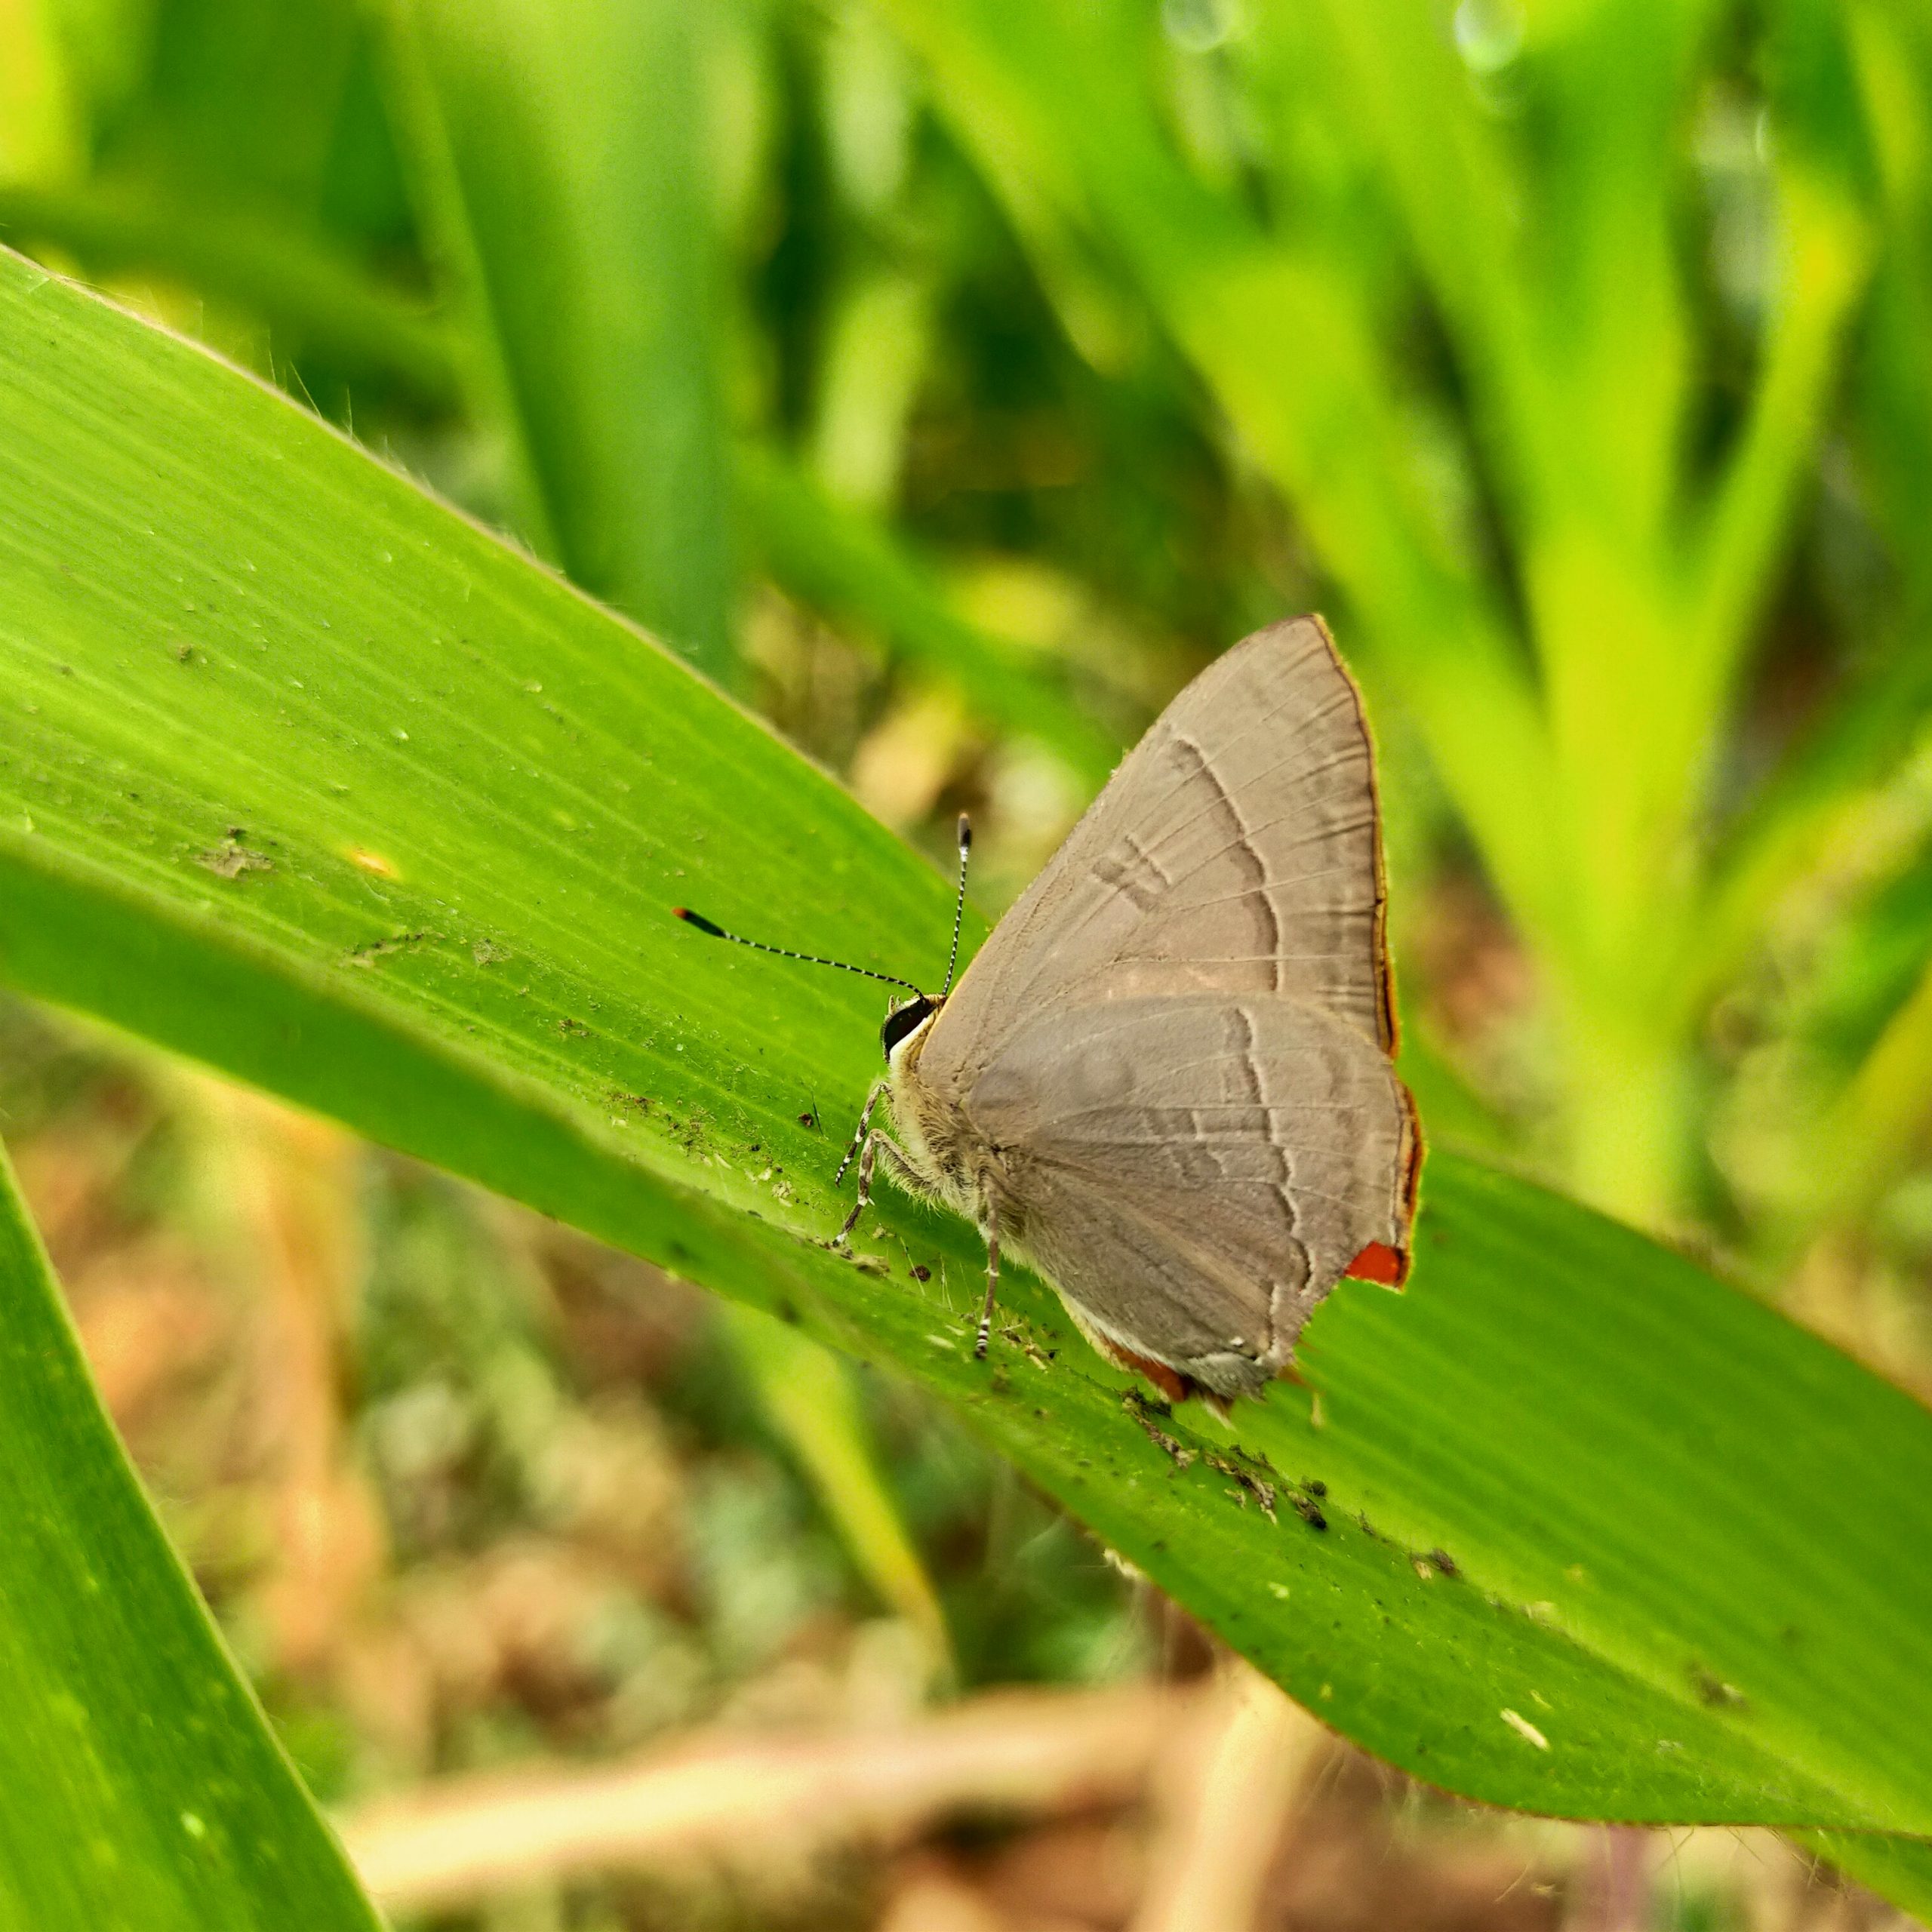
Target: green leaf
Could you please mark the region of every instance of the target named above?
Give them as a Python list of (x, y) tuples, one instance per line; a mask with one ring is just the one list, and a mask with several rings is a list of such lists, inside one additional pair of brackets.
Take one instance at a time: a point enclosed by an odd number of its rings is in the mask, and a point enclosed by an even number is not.
[(729, 545), (729, 463), (716, 345), (722, 291), (701, 141), (703, 13), (670, 0), (392, 0), (392, 51), (421, 202), (475, 342), (469, 363), (478, 405), (517, 446), (534, 497), (528, 535), (561, 561), (573, 579), (660, 631), (714, 675), (728, 669), (734, 565)]
[[(357, 0), (314, 0), (314, 5), (263, 12), (246, 0), (177, 0), (153, 25), (146, 85), (103, 131), (108, 155), (147, 177), (165, 178), (190, 201), (247, 184), (246, 197), (259, 211), (272, 205), (287, 217), (307, 218), (320, 202), (362, 30)], [(121, 29), (131, 35), (141, 31), (131, 20)]]
[(97, 1398), (51, 1275), (0, 1154), (0, 1680), (6, 1684), (7, 1715), (0, 1734), (0, 1927), (23, 1932), (248, 1931), (272, 1922), (303, 1932), (374, 1932), (377, 1920), (242, 1681), (147, 1504)]
[(1895, 1389), (1681, 1259), (1555, 1197), (1444, 1153), (1430, 1162), (1415, 1282), (1406, 1299), (1346, 1284), (1318, 1315), (1305, 1347), (1308, 1383), (1241, 1407), (1232, 1437), (1193, 1411), (1161, 1416), (1085, 1349), (1048, 1291), (1016, 1274), (989, 1366), (971, 1358), (980, 1261), (967, 1229), (892, 1200), (861, 1223), (857, 1260), (830, 1249), (838, 1136), (876, 1068), (875, 989), (711, 943), (668, 916), (674, 901), (790, 943), (920, 977), (937, 971), (948, 926), (946, 884), (768, 732), (639, 635), (253, 382), (38, 271), (0, 262), (0, 973), (22, 989), (97, 1014), (551, 1212), (900, 1373), (957, 1407), (982, 1435), (1337, 1728), (1436, 1784), (1496, 1802), (1572, 1815), (1932, 1832), (1932, 1689), (1915, 1662), (1932, 1607), (1932, 1418)]

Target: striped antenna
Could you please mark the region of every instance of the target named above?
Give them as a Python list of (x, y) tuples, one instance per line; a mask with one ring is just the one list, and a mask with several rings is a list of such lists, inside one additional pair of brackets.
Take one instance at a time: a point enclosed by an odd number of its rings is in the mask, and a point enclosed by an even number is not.
[(846, 962), (818, 955), (811, 955), (755, 940), (727, 931), (686, 907), (673, 908), (673, 915), (710, 937), (726, 940), (790, 960), (827, 966), (903, 988), (917, 995), (922, 996), (921, 989), (909, 981)]
[(948, 995), (954, 979), (959, 949), (968, 866), (971, 844), (971, 831), (968, 817), (962, 813), (958, 820), (958, 874), (951, 948), (946, 976), (940, 998), (943, 1000)]

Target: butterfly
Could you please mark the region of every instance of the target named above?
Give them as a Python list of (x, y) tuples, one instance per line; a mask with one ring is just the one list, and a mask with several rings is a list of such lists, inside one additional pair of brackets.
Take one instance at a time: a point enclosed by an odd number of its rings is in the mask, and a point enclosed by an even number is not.
[[(966, 1215), (986, 1239), (989, 1275), (974, 1353), (986, 1355), (1001, 1255), (1022, 1259), (1050, 1283), (1095, 1349), (1177, 1400), (1196, 1393), (1217, 1405), (1258, 1391), (1287, 1367), (1306, 1318), (1344, 1275), (1399, 1287), (1407, 1276), (1423, 1143), (1414, 1100), (1392, 1066), (1397, 1041), (1374, 752), (1358, 691), (1317, 617), (1274, 624), (1227, 651), (1173, 700), (957, 980), (896, 1003), (881, 1030), (887, 1070), (869, 1096), (838, 1178), (857, 1159), (857, 1201), (835, 1238), (844, 1241), (869, 1201), (876, 1176)], [(962, 818), (953, 962), (971, 835)], [(679, 908), (678, 915), (713, 936), (764, 947)], [(897, 1133), (872, 1123), (883, 1101)]]

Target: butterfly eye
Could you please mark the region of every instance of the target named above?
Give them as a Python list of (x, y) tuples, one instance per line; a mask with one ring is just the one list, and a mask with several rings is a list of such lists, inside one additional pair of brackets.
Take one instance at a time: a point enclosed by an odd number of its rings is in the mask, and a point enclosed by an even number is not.
[(921, 994), (899, 1007), (888, 1016), (881, 1030), (881, 1049), (889, 1062), (893, 1049), (924, 1023), (934, 1009), (937, 1003), (928, 996)]

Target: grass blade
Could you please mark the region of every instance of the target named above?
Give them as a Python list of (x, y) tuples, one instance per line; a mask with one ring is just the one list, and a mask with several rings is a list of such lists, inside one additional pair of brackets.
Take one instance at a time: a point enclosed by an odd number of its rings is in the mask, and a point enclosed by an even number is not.
[(8, 1690), (0, 1746), (0, 1924), (24, 1932), (88, 1932), (106, 1926), (139, 1926), (143, 1932), (247, 1932), (272, 1921), (299, 1932), (375, 1932), (377, 1920), (242, 1681), (148, 1506), (99, 1401), (3, 1155), (0, 1156), (0, 1671)]
[(728, 672), (735, 564), (730, 547), (729, 471), (721, 378), (715, 361), (722, 288), (701, 152), (703, 14), (670, 0), (492, 0), (487, 5), (397, 0), (395, 57), (428, 229), (438, 236), (469, 326), (490, 338), (477, 346), (478, 403), (520, 445), (542, 505), (541, 526), (572, 579), (656, 629), (715, 676)]
[(771, 1423), (807, 1476), (857, 1567), (920, 1640), (931, 1676), (943, 1683), (955, 1675), (952, 1648), (942, 1604), (878, 1464), (848, 1364), (783, 1323), (740, 1307), (728, 1309), (728, 1328), (735, 1352)]

